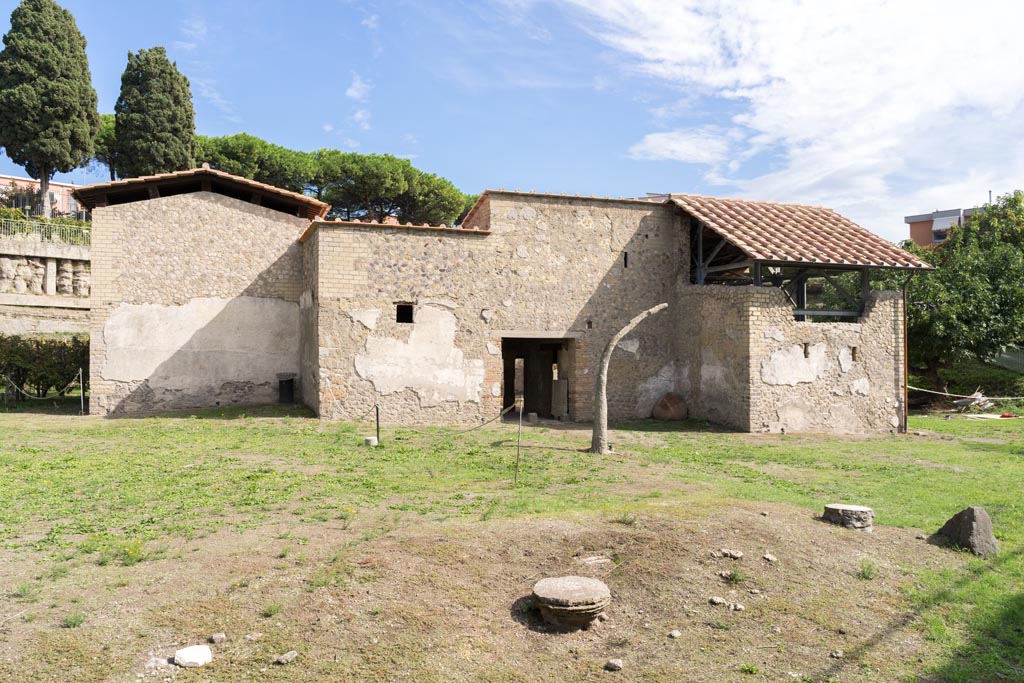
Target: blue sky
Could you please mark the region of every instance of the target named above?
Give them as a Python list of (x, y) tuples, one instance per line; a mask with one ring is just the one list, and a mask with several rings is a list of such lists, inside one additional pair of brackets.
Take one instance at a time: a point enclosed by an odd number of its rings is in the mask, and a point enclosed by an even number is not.
[[(392, 2), (235, 0), (158, 2), (63, 0), (85, 37), (101, 111), (112, 112), (128, 50), (164, 45), (192, 84), (198, 133), (214, 135), (248, 132), (284, 146), (308, 150), (324, 147), (409, 156), (418, 167), (448, 177), (467, 193), (500, 187), (618, 197), (672, 191), (825, 204), (892, 240), (906, 236), (903, 215), (983, 203), (990, 189), (999, 194), (1024, 185), (1023, 42), (1016, 40), (1024, 3), (864, 0), (859, 3), (785, 0), (509, 0)], [(103, 179), (102, 172), (81, 171), (58, 178), (80, 183)], [(5, 33), (15, 2), (0, 2), (0, 20)], [(4, 156), (0, 173), (24, 174)]]

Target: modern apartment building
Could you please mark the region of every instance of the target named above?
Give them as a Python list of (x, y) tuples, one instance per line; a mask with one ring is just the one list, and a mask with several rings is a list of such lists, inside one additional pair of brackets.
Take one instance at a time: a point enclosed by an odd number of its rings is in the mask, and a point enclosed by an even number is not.
[[(41, 214), (41, 202), (38, 195), (39, 181), (34, 179), (0, 174), (0, 205), (20, 209), (28, 216)], [(52, 181), (48, 184), (53, 216), (67, 216), (82, 219), (88, 218), (88, 210), (73, 197), (72, 193), (79, 186)]]
[(906, 216), (904, 220), (909, 226), (911, 240), (920, 246), (928, 246), (943, 242), (946, 238), (951, 227), (955, 225), (962, 225), (964, 220), (970, 217), (976, 208), (970, 209), (954, 209), (937, 211), (927, 214)]

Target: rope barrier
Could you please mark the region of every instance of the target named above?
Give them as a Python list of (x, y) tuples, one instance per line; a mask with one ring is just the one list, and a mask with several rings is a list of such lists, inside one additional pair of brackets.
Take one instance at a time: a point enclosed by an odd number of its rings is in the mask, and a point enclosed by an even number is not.
[(980, 399), (996, 401), (1015, 401), (1024, 400), (1024, 397), (992, 397), (981, 395), (961, 395), (944, 392), (935, 391), (907, 385), (907, 388), (916, 391), (932, 394), (957, 398), (963, 398)]
[[(6, 375), (0, 375), (14, 390), (28, 399), (33, 400), (42, 401), (53, 400), (53, 398), (43, 397), (42, 398), (29, 394), (23, 390), (10, 378)], [(67, 392), (72, 387), (76, 385), (80, 385), (79, 379), (77, 377), (71, 380), (63, 389), (58, 392), (58, 396)]]
[(436, 440), (462, 435), (476, 430), (488, 425), (500, 419), (516, 407), (514, 403), (503, 410), (496, 416), (492, 419), (471, 428), (447, 434), (435, 434), (419, 430), (394, 420), (394, 424), (404, 429), (423, 435), (432, 437)]

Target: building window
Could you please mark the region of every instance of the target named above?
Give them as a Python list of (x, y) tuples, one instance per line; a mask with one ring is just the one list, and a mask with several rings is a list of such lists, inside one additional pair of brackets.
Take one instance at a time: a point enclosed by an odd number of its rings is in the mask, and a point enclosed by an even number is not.
[(398, 303), (396, 306), (396, 323), (409, 324), (414, 323), (414, 306), (410, 303)]

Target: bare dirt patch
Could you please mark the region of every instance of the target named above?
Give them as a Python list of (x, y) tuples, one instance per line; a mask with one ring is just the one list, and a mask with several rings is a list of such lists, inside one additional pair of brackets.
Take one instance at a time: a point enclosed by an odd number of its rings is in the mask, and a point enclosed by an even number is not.
[[(909, 568), (959, 566), (963, 558), (916, 539), (914, 530), (877, 527), (873, 535), (832, 527), (796, 507), (705, 502), (659, 514), (614, 519), (586, 514), (567, 518), (427, 523), (417, 516), (366, 510), (352, 523), (303, 524), (286, 512), (272, 512), (256, 528), (170, 542), (160, 558), (128, 567), (81, 562), (61, 576), (44, 577), (50, 567), (36, 555), (0, 550), (5, 601), (0, 628), (0, 680), (107, 681), (163, 680), (502, 681), (610, 680), (601, 667), (608, 658), (621, 658), (625, 666), (614, 680), (730, 681), (762, 678), (821, 681), (893, 680), (919, 671), (938, 652), (910, 622), (915, 618), (900, 594)], [(554, 634), (543, 625), (526, 599), (537, 579), (566, 574), (592, 575), (606, 581), (613, 594), (608, 620), (587, 631)], [(160, 665), (180, 646), (199, 643), (218, 630), (227, 633), (227, 642), (213, 646), (214, 663), (195, 672)], [(743, 612), (708, 604), (713, 595), (744, 606)], [(280, 667), (272, 660), (289, 649), (299, 651), (294, 662)], [(37, 586), (34, 596), (9, 597), (25, 582)], [(721, 547), (743, 551), (741, 560), (713, 556)], [(75, 611), (84, 616), (81, 626), (65, 627), (66, 616)], [(859, 576), (866, 560), (875, 570), (871, 580)], [(729, 583), (718, 572), (732, 572), (740, 580)]]

